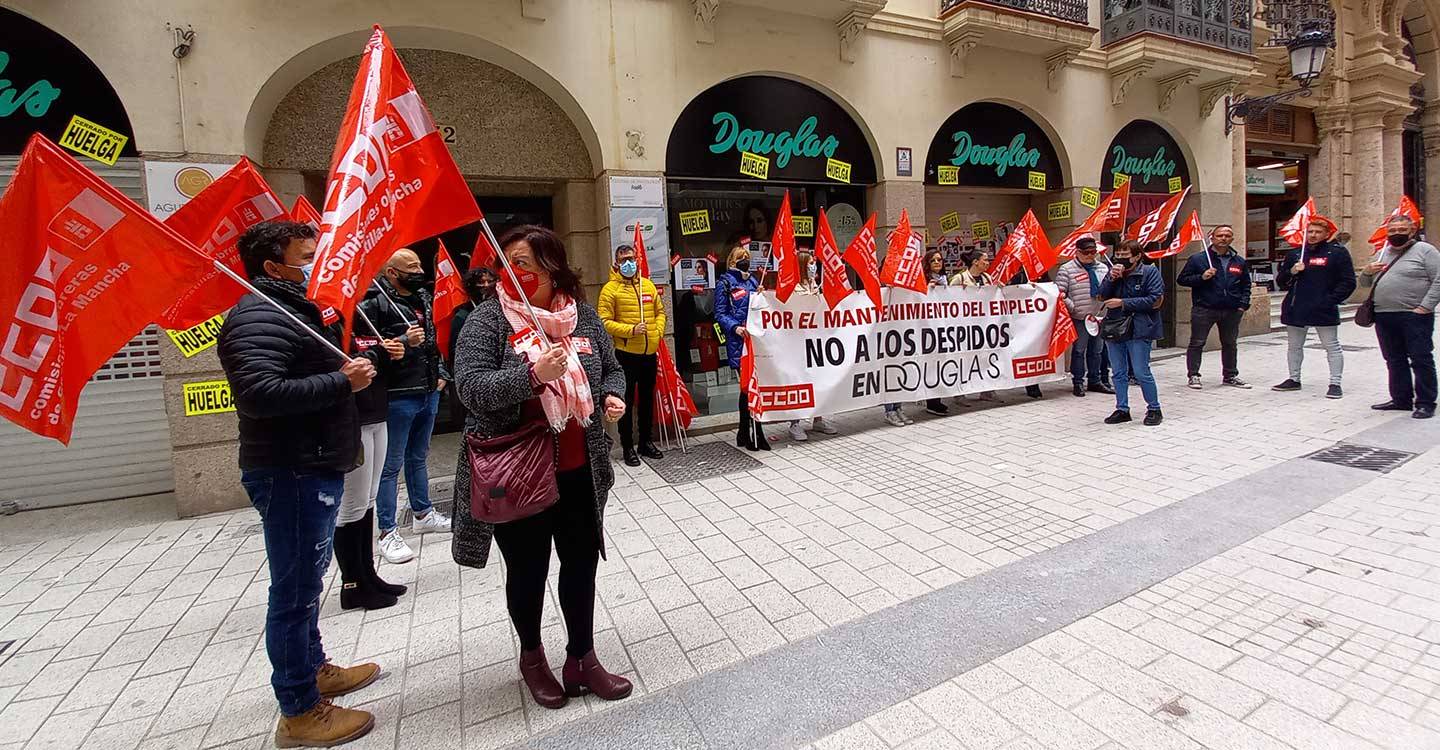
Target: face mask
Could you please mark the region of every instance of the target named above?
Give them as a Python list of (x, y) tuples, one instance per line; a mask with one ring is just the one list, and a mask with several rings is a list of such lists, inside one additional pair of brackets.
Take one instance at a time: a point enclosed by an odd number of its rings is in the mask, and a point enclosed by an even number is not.
[(1116, 257), (1114, 261), (1116, 265), (1124, 269), (1129, 269), (1135, 260), (1132, 258), (1120, 258)]
[(400, 285), (411, 291), (416, 291), (423, 287), (425, 280), (425, 276), (423, 272), (403, 272), (396, 275), (396, 282)]
[(633, 277), (638, 272), (638, 263), (634, 260), (627, 260), (620, 263), (619, 267), (619, 271), (621, 275), (627, 278)]
[(283, 264), (289, 268), (295, 268), (301, 272), (304, 285), (308, 286), (311, 278), (314, 264), (313, 262), (298, 266)]
[(504, 274), (501, 281), (509, 295), (514, 298), (528, 300), (532, 298), (541, 286), (541, 280), (539, 275), (531, 271), (514, 267), (514, 273), (520, 284), (520, 290), (517, 292), (508, 274)]
[(1407, 244), (1410, 240), (1410, 235), (1403, 233), (1393, 233), (1388, 234), (1387, 238), (1391, 246), (1396, 247), (1401, 247)]
[(744, 274), (748, 273), (750, 269), (750, 262), (747, 258), (736, 261), (732, 267)]

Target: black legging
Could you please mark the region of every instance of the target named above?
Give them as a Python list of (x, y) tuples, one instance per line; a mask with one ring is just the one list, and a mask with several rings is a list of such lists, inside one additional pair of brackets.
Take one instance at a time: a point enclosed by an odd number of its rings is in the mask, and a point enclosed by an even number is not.
[(523, 650), (532, 651), (541, 646), (541, 625), (552, 538), (560, 561), (558, 596), (569, 639), (567, 649), (569, 656), (580, 658), (592, 651), (596, 572), (599, 554), (599, 538), (591, 473), (587, 464), (584, 468), (556, 474), (560, 497), (554, 506), (532, 517), (495, 526), (494, 537), (504, 558), (507, 570), (506, 587), (507, 606)]
[(617, 350), (616, 355), (626, 377), (626, 391), (623, 398), (628, 407), (621, 418), (618, 426), (622, 447), (627, 448), (634, 446), (632, 424), (636, 417), (639, 421), (639, 439), (642, 446), (651, 443), (654, 423), (655, 390), (658, 364), (657, 355), (634, 354)]

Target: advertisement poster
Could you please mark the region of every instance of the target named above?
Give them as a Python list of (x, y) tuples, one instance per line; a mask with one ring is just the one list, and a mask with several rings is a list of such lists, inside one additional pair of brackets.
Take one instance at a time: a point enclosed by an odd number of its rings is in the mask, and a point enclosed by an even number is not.
[(675, 288), (681, 290), (692, 290), (696, 287), (713, 288), (715, 284), (716, 273), (715, 264), (705, 258), (682, 258), (675, 264)]
[(148, 208), (153, 215), (163, 221), (215, 180), (231, 168), (234, 164), (181, 162), (145, 161), (145, 182)]
[(612, 250), (622, 244), (632, 244), (637, 224), (639, 226), (646, 251), (651, 280), (659, 286), (669, 282), (670, 240), (664, 202), (664, 181), (657, 177), (618, 177), (610, 177), (610, 218)]

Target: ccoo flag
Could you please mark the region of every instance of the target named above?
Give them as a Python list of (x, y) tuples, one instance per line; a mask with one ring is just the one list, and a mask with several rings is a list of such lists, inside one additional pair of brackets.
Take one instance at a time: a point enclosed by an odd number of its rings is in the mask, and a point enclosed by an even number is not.
[(776, 298), (782, 303), (788, 301), (799, 281), (798, 258), (789, 194), (787, 189), (778, 214), (771, 242), (773, 261), (777, 267)]
[[(238, 163), (165, 220), (165, 224), (201, 250), (208, 258), (222, 262), (243, 277), (245, 273), (239, 257), (238, 239), (247, 229), (262, 222), (285, 217), (283, 206), (250, 161), (243, 156)], [(155, 322), (169, 329), (186, 329), (206, 321), (232, 307), (245, 292), (244, 288), (211, 265)]]
[(1156, 260), (1166, 257), (1177, 255), (1189, 244), (1196, 241), (1204, 242), (1204, 232), (1196, 212), (1192, 211), (1189, 217), (1174, 239), (1168, 246), (1157, 251), (1146, 253), (1146, 257)]
[(857, 273), (868, 296), (876, 308), (883, 307), (881, 295), (878, 265), (876, 257), (876, 214), (872, 213), (861, 230), (852, 240), (843, 254), (843, 258)]
[(434, 262), (436, 280), (435, 279), (432, 309), (438, 347), (443, 358), (450, 360), (451, 328), (456, 310), (470, 301), (459, 272), (444, 245), (440, 240)]
[(1407, 195), (1402, 195), (1399, 206), (1390, 213), (1387, 218), (1372, 234), (1369, 238), (1369, 242), (1375, 253), (1381, 252), (1388, 243), (1388, 235), (1387, 230), (1389, 221), (1398, 216), (1405, 216), (1411, 219), (1417, 228), (1423, 227), (1423, 217), (1414, 201)]
[(1181, 204), (1191, 188), (1187, 186), (1182, 192), (1178, 193), (1153, 211), (1133, 222), (1125, 232), (1124, 239), (1137, 240), (1143, 245), (1164, 240), (1178, 217)]
[(81, 390), (99, 367), (214, 266), (186, 240), (38, 134), (31, 137), (0, 203), (0, 252), (9, 267), (0, 280), (0, 415), (36, 434), (69, 443)]
[(821, 210), (818, 214), (818, 224), (816, 240), (816, 257), (821, 273), (821, 289), (828, 307), (832, 309), (855, 291), (850, 284), (843, 261), (825, 211)]
[(296, 199), (290, 211), (291, 219), (296, 222), (308, 224), (314, 228), (318, 235), (322, 222), (322, 216), (304, 195), (300, 195)]
[(308, 296), (320, 307), (332, 306), (343, 315), (349, 327), (355, 306), (364, 296), (377, 271), (396, 250), (408, 244), (481, 219), (481, 213), (412, 82), (383, 30), (377, 24), (362, 57), (336, 144)]
[(903, 208), (897, 227), (890, 236), (887, 254), (880, 273), (880, 281), (888, 285), (911, 289), (921, 293), (928, 292), (928, 284), (923, 266), (924, 246), (923, 237), (912, 229), (907, 210)]
[(1008, 237), (992, 263), (989, 275), (1001, 284), (1005, 284), (1022, 268), (1030, 281), (1040, 281), (1055, 259), (1055, 250), (1051, 247), (1032, 209), (1028, 211)]

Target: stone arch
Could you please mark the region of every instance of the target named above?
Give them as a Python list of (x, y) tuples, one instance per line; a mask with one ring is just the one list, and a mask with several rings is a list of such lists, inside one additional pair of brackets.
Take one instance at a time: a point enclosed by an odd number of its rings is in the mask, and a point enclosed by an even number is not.
[[(472, 137), (477, 147), (466, 149), (464, 131), (456, 134), (462, 140), (451, 147), (463, 172), (486, 177), (500, 176), (483, 162), (489, 157), (507, 155), (512, 163), (537, 172), (502, 176), (544, 179), (593, 179), (603, 167), (603, 150), (595, 128), (577, 100), (556, 79), (530, 61), (490, 41), (464, 33), (429, 27), (396, 26), (385, 29), (438, 123), (480, 128)], [(245, 124), (246, 153), (264, 164), (272, 152), (283, 153), (284, 167), (312, 169), (316, 153), (323, 154), (321, 169), (328, 168), (333, 136), (351, 87), (358, 55), (371, 31), (362, 29), (315, 44), (285, 61), (273, 71), (252, 102)], [(489, 114), (508, 121), (494, 130), (518, 128), (524, 136), (538, 132), (526, 123), (547, 122), (544, 132), (560, 128), (559, 147), (546, 154), (535, 151), (546, 145), (532, 142), (555, 140), (527, 138), (517, 154), (504, 154), (479, 136), (487, 124), (474, 122)], [(304, 108), (312, 113), (315, 103), (308, 98), (319, 98), (334, 116), (323, 127), (295, 121), (287, 126), (302, 131), (291, 137), (280, 133), (276, 119)], [(458, 73), (477, 86), (469, 91), (449, 77), (440, 85), (429, 80)], [(306, 142), (280, 147), (286, 139)], [(303, 167), (291, 163), (298, 158), (306, 161)], [(559, 158), (569, 158), (569, 164), (555, 163)]]
[(1063, 186), (1069, 187), (1078, 184), (1066, 143), (1048, 119), (1033, 107), (1022, 101), (999, 97), (989, 97), (975, 100), (979, 102), (993, 102), (1005, 105), (1020, 111), (1035, 123), (1046, 135), (1055, 151), (1062, 177)]

